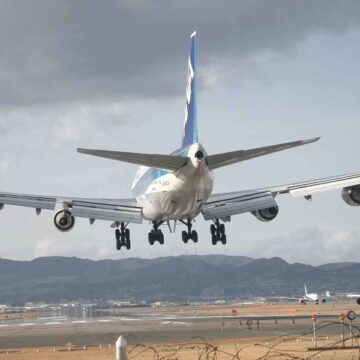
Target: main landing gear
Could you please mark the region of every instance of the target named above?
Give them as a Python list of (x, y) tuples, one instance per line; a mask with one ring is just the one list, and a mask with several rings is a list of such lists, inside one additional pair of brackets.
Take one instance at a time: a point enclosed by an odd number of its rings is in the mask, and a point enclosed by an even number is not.
[(187, 226), (188, 230), (186, 231), (182, 231), (182, 239), (184, 243), (188, 243), (189, 240), (193, 240), (194, 244), (198, 242), (198, 233), (194, 230), (192, 230), (192, 219), (187, 219), (186, 221), (182, 220), (179, 221), (183, 223), (183, 224)]
[(125, 246), (127, 250), (130, 250), (131, 246), (130, 239), (130, 230), (126, 227), (125, 223), (122, 222), (120, 225), (120, 230), (118, 227), (115, 231), (116, 245), (116, 249), (119, 250), (120, 250), (122, 246)]
[(225, 245), (227, 241), (225, 231), (225, 225), (221, 223), (220, 223), (219, 219), (215, 219), (214, 222), (214, 224), (211, 224), (210, 229), (212, 237), (212, 244), (215, 245), (216, 245), (218, 241), (220, 241)]
[(153, 227), (153, 228), (150, 233), (149, 231), (148, 238), (148, 240), (150, 244), (150, 245), (154, 245), (154, 244), (157, 240), (162, 246), (164, 243), (164, 235), (160, 229), (159, 230), (159, 226), (164, 222), (162, 221), (152, 221)]

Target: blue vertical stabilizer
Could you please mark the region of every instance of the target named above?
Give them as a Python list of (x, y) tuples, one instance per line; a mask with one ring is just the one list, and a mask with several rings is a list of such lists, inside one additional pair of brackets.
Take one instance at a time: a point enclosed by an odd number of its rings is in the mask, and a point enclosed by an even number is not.
[(196, 77), (197, 79), (196, 70), (196, 30), (190, 35), (191, 43), (188, 65), (188, 71), (186, 91), (185, 119), (184, 124), (184, 130), (182, 142), (182, 146), (184, 147), (192, 144), (198, 142), (197, 121), (197, 110), (196, 87)]

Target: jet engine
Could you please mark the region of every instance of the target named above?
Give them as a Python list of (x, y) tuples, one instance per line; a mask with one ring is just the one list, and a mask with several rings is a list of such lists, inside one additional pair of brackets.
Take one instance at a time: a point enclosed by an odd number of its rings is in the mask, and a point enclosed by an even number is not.
[(60, 210), (55, 214), (54, 219), (54, 223), (57, 229), (63, 232), (65, 232), (69, 231), (74, 227), (75, 223), (75, 219), (72, 215), (70, 211), (66, 210)]
[(259, 220), (264, 222), (268, 222), (274, 219), (278, 214), (279, 210), (278, 206), (272, 206), (274, 207), (270, 207), (270, 208), (253, 211), (251, 213)]
[(360, 305), (360, 298), (357, 298), (356, 301), (357, 304)]
[(355, 186), (343, 188), (342, 193), (342, 197), (343, 199), (348, 205), (353, 206), (359, 206), (360, 204), (360, 185), (355, 185)]

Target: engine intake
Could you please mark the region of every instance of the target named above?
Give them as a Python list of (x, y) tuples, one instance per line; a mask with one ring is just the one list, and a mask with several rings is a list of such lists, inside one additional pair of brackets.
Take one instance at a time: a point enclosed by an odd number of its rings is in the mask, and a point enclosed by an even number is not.
[(57, 229), (63, 232), (65, 232), (69, 231), (74, 227), (75, 223), (75, 219), (72, 215), (70, 211), (66, 210), (60, 210), (55, 214), (54, 219), (54, 223)]
[(264, 222), (268, 222), (274, 219), (278, 214), (279, 210), (278, 206), (272, 206), (274, 207), (270, 207), (270, 208), (253, 211), (251, 212), (253, 216), (254, 216), (259, 220)]
[(342, 197), (343, 199), (348, 205), (353, 206), (360, 206), (360, 185), (355, 185), (355, 186), (343, 188), (342, 193)]

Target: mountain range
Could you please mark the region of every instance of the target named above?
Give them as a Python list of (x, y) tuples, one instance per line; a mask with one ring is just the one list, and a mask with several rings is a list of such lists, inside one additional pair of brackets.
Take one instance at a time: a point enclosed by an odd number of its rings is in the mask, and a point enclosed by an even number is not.
[(20, 261), (0, 259), (0, 303), (20, 304), (29, 301), (55, 302), (84, 299), (93, 300), (110, 299), (136, 301), (186, 301), (222, 299), (245, 299), (261, 296), (278, 296), (303, 295), (303, 285), (305, 281), (309, 291), (323, 293), (327, 290), (342, 291), (360, 290), (360, 263), (334, 263), (315, 266), (297, 263), (291, 264), (278, 257), (257, 259), (241, 256), (210, 255), (184, 256), (162, 257), (153, 259), (131, 258), (116, 260), (92, 260), (73, 257), (43, 257), (28, 261)]

